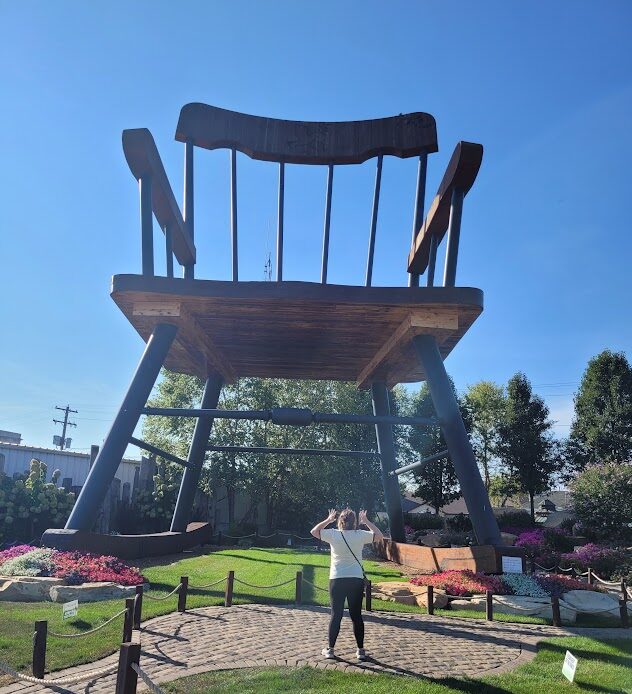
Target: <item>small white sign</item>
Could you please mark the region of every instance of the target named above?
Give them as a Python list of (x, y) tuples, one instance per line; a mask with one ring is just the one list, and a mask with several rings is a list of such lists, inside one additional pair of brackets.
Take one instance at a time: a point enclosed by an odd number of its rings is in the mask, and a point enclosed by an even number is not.
[(502, 573), (523, 573), (522, 562), (522, 557), (502, 556)]
[(63, 604), (63, 620), (76, 616), (78, 612), (78, 600), (77, 599)]
[(562, 674), (571, 682), (575, 681), (574, 680), (578, 659), (574, 656), (567, 650), (566, 653), (562, 669)]

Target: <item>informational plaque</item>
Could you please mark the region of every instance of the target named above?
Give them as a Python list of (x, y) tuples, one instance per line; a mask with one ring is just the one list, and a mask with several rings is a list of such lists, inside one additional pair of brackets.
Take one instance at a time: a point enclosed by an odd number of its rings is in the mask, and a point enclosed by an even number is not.
[(502, 573), (523, 573), (522, 562), (522, 557), (502, 556)]
[(566, 653), (562, 669), (562, 674), (571, 682), (575, 681), (574, 680), (578, 659), (574, 656), (567, 650)]
[(68, 619), (68, 618), (76, 616), (78, 612), (78, 600), (77, 599), (63, 604), (63, 616), (62, 614), (64, 620)]

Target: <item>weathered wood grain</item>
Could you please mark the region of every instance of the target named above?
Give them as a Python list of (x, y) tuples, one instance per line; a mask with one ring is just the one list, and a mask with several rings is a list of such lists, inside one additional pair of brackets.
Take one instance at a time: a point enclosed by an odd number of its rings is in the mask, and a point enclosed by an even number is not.
[(446, 170), (440, 185), (421, 228), (414, 239), (408, 258), (408, 273), (422, 274), (428, 265), (431, 237), (435, 237), (438, 245), (444, 236), (448, 226), (452, 193), (455, 189), (463, 191), (464, 195), (470, 190), (477, 176), (482, 161), (483, 151), (483, 145), (461, 141), (457, 144)]
[[(428, 331), (437, 338), (442, 356), (446, 356), (482, 311), (482, 291), (470, 288), (413, 288), (353, 287), (296, 282), (227, 282), (117, 274), (112, 281), (112, 297), (142, 338), (147, 341), (156, 322), (170, 320), (180, 327), (166, 361), (167, 368), (205, 378), (211, 373), (219, 373), (228, 381), (244, 376), (357, 381), (373, 361), (370, 378), (364, 377), (363, 385), (373, 379), (383, 379), (389, 384), (420, 381), (425, 377), (410, 341), (415, 330)], [(180, 303), (180, 316), (135, 314), (134, 305), (169, 306), (175, 302)], [(398, 341), (388, 349), (383, 348), (406, 321), (411, 327), (409, 339)]]
[(165, 171), (153, 137), (147, 128), (124, 130), (122, 136), (123, 148), (126, 159), (132, 173), (137, 180), (143, 177), (151, 176), (152, 202), (153, 211), (163, 233), (167, 227), (171, 233), (173, 252), (181, 265), (194, 265), (196, 258), (196, 251), (194, 243), (186, 229), (180, 209), (176, 201)]
[(437, 151), (436, 123), (433, 117), (426, 113), (414, 113), (372, 120), (341, 122), (320, 122), (292, 121), (248, 115), (198, 103), (191, 103), (182, 107), (176, 131), (176, 140), (186, 142), (208, 149), (226, 148), (239, 150), (253, 159), (300, 164), (357, 164), (379, 155), (391, 155), (404, 158)]

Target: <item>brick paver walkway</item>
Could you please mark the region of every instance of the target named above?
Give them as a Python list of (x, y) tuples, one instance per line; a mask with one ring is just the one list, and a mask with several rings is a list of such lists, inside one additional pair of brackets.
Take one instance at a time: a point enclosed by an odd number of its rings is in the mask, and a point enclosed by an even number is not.
[[(350, 619), (345, 615), (336, 650), (337, 660), (326, 660), (320, 654), (327, 633), (328, 609), (321, 607), (283, 607), (251, 604), (230, 607), (210, 607), (155, 618), (143, 624), (141, 666), (156, 683), (174, 680), (189, 675), (215, 670), (261, 666), (308, 666), (367, 673), (384, 672), (436, 678), (466, 676), (479, 676), (507, 671), (533, 658), (537, 642), (546, 636), (589, 635), (597, 637), (632, 637), (632, 630), (568, 628), (439, 617), (406, 613), (365, 612), (366, 647), (373, 660), (363, 663), (357, 663)], [(28, 694), (51, 691), (78, 694), (113, 694), (115, 675), (79, 685), (49, 689), (27, 684), (14, 684), (0, 689), (0, 694)], [(54, 673), (53, 677), (62, 677), (114, 663), (119, 657), (115, 654), (93, 664)]]

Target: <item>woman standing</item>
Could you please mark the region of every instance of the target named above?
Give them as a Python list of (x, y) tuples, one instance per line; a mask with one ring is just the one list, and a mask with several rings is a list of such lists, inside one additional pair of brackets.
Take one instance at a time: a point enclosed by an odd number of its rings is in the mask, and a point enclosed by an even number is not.
[(327, 518), (315, 526), (311, 531), (312, 536), (331, 544), (331, 559), (329, 579), (329, 588), (331, 612), (328, 636), (328, 647), (323, 649), (322, 654), (327, 658), (334, 658), (334, 648), (339, 632), (346, 599), (353, 624), (354, 635), (357, 645), (357, 660), (366, 660), (367, 656), (364, 647), (364, 624), (361, 612), (364, 589), (364, 570), (362, 564), (362, 550), (364, 545), (383, 538), (381, 531), (368, 520), (365, 510), (359, 512), (359, 524), (367, 526), (369, 530), (358, 530), (354, 511), (345, 508), (338, 517), (337, 529), (324, 529), (336, 519), (337, 513), (335, 509), (331, 509)]

